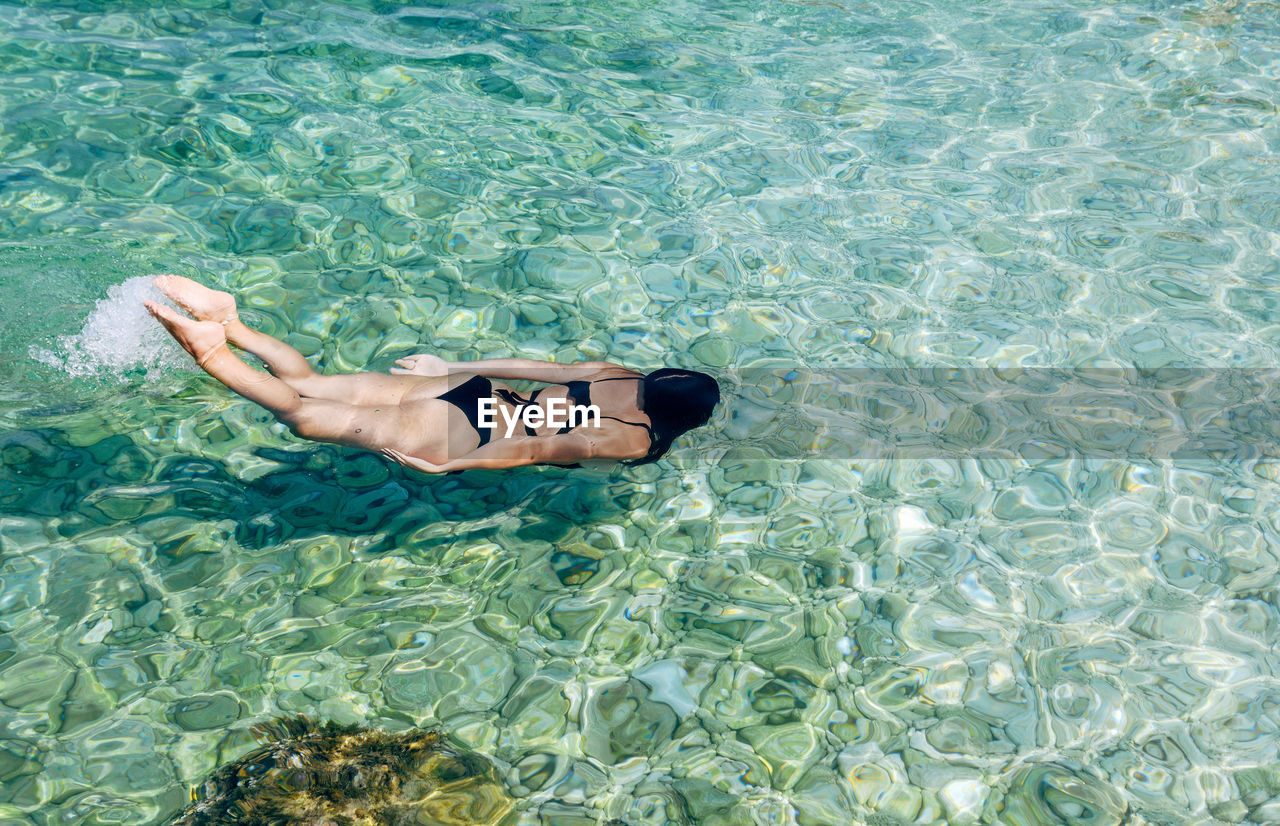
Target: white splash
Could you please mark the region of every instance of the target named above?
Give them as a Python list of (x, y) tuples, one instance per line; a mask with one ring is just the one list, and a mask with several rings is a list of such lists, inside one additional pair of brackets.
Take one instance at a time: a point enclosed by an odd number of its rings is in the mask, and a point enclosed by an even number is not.
[(137, 276), (110, 288), (107, 297), (98, 301), (79, 334), (59, 336), (52, 349), (31, 345), (29, 355), (39, 362), (58, 368), (75, 377), (93, 376), (121, 378), (135, 370), (145, 370), (148, 377), (175, 367), (190, 365), (191, 359), (146, 311), (141, 302), (149, 299), (173, 306), (151, 282), (151, 276)]

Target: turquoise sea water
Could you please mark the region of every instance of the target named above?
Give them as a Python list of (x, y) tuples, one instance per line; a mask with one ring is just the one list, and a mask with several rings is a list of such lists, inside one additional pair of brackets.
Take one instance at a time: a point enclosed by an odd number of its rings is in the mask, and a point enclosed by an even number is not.
[[(810, 452), (813, 420), (839, 421), (842, 395), (786, 378), (871, 368), (1171, 367), (1249, 370), (1280, 367), (1279, 6), (1265, 2), (643, 2), (395, 4), (233, 0), (229, 3), (0, 2), (0, 824), (163, 823), (211, 768), (250, 750), (249, 725), (288, 711), (394, 729), (437, 725), (495, 762), (524, 824), (702, 824), (1275, 822), (1280, 819), (1280, 684), (1277, 680), (1280, 462), (1264, 453), (1221, 451), (1187, 463), (1105, 450), (902, 458)], [(332, 370), (383, 369), (408, 352), (589, 360), (708, 369), (724, 381), (726, 405), (659, 464), (609, 473), (536, 469), (432, 478), (405, 473), (375, 455), (304, 442), (191, 367), (137, 310), (147, 272), (175, 271), (236, 292), (248, 318)]]

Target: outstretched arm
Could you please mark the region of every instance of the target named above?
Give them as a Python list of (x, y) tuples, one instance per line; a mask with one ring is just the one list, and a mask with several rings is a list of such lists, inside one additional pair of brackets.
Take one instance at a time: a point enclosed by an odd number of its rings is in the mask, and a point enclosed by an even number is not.
[(514, 380), (528, 380), (556, 384), (585, 379), (607, 370), (614, 370), (635, 373), (618, 365), (606, 362), (579, 362), (568, 364), (522, 359), (490, 359), (462, 362), (447, 362), (434, 355), (420, 354), (397, 360), (398, 368), (392, 368), (391, 373), (425, 375), (447, 375), (450, 371), (468, 372), (491, 378)]
[(388, 448), (380, 451), (386, 456), (403, 465), (428, 473), (442, 473), (457, 470), (485, 468), (499, 469), (536, 464), (571, 464), (581, 460), (600, 456), (603, 452), (595, 440), (580, 432), (539, 437), (518, 437), (493, 441), (472, 451), (464, 456), (441, 463), (435, 463)]

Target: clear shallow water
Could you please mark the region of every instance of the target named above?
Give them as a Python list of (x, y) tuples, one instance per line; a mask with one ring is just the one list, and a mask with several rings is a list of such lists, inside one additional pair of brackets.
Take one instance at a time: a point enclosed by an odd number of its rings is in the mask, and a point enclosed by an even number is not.
[[(981, 4), (919, 3), (443, 5), (234, 3), (229, 10), (83, 3), (0, 6), (0, 417), (0, 815), (11, 823), (160, 823), (210, 768), (249, 749), (248, 725), (290, 710), (391, 727), (438, 724), (499, 762), (525, 823), (582, 823), (607, 814), (635, 823), (1088, 822), (1275, 821), (1280, 814), (1276, 658), (1276, 463), (1258, 457), (1186, 464), (1102, 454), (896, 460), (801, 456), (789, 414), (842, 411), (830, 396), (756, 392), (750, 382), (769, 371), (878, 367), (1277, 366), (1276, 7), (1265, 3)], [(610, 474), (540, 470), (419, 479), (366, 454), (297, 442), (256, 408), (188, 370), (130, 371), (72, 346), (110, 287), (166, 269), (234, 289), (252, 319), (333, 370), (380, 369), (419, 346), (459, 358), (507, 354), (713, 369), (734, 394), (714, 424), (659, 465)]]

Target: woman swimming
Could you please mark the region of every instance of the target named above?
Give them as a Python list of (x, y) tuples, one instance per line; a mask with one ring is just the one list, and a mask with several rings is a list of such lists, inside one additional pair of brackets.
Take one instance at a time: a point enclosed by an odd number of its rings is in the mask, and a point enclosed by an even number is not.
[[(316, 373), (300, 353), (282, 341), (252, 329), (239, 320), (234, 297), (180, 276), (160, 275), (154, 285), (196, 320), (188, 319), (153, 301), (143, 304), (205, 371), (240, 395), (268, 409), (299, 437), (378, 451), (404, 465), (430, 474), (476, 468), (506, 468), (536, 464), (572, 465), (587, 459), (627, 461), (637, 465), (657, 460), (680, 434), (707, 422), (719, 397), (718, 385), (712, 377), (693, 371), (662, 369), (646, 375), (604, 361), (563, 364), (519, 359), (494, 359), (454, 364), (425, 353), (400, 359), (390, 375), (375, 373), (324, 375)], [(533, 381), (547, 385), (526, 399), (496, 379)], [(230, 351), (229, 343), (260, 357), (271, 376), (254, 369)]]

